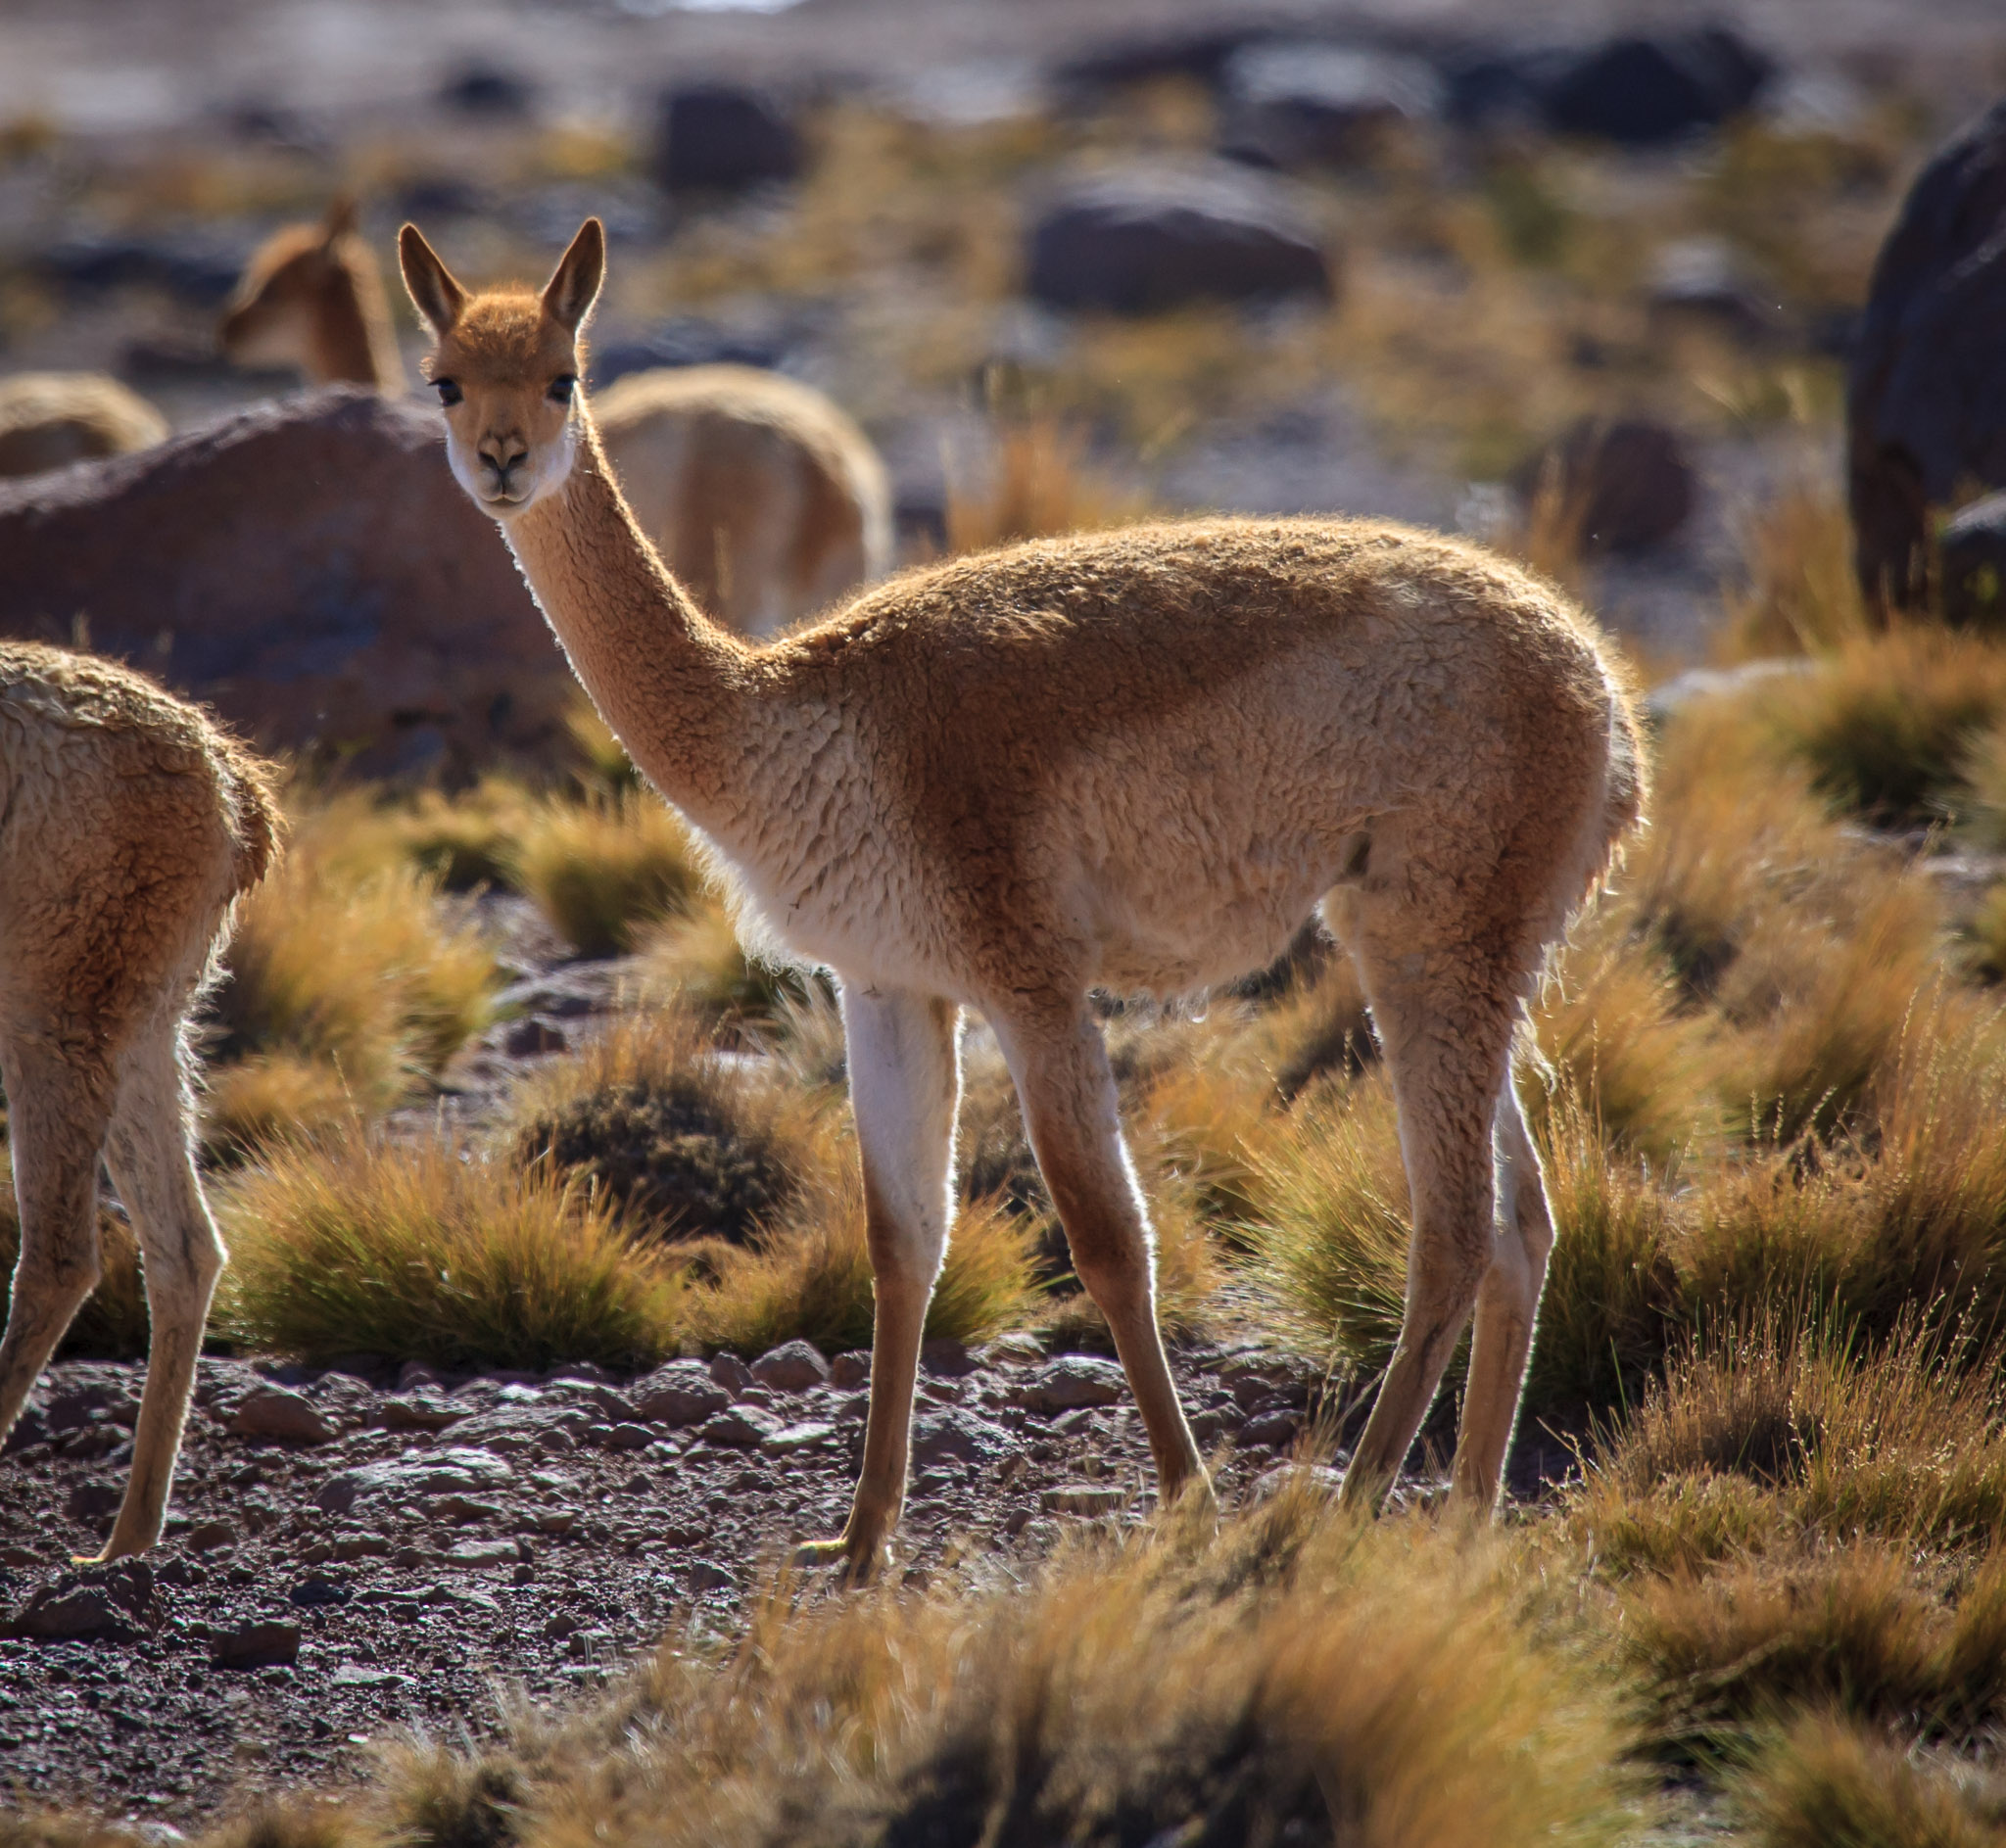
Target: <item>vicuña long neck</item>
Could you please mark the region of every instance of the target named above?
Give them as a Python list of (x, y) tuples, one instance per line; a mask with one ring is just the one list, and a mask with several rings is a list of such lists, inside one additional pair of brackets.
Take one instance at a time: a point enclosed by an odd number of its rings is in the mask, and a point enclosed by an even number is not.
[(365, 252), (340, 261), (331, 285), (316, 295), (311, 326), (312, 353), (311, 368), (318, 383), (350, 382), (371, 386), (391, 396), (401, 395), (407, 384), (380, 276), (372, 259)]
[(565, 486), (506, 524), (507, 539), (542, 608), (597, 709), (641, 768), (669, 799), (730, 850), (747, 795), (744, 775), (756, 701), (747, 646), (707, 618), (669, 574), (623, 500), (587, 407), (580, 404), (577, 452)]

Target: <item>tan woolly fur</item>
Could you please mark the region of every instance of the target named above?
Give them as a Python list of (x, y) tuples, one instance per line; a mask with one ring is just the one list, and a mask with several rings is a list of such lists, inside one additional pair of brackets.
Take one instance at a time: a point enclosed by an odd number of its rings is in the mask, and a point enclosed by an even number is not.
[(0, 1072), (6, 1090), (21, 1240), (0, 1353), (0, 1444), (15, 1424), (36, 1379), (100, 1274), (96, 1202), (99, 1158), (107, 1161), (141, 1247), (152, 1344), (125, 1495), (101, 1558), (141, 1552), (157, 1540), (164, 1517), (210, 1303), (225, 1257), (193, 1162), (187, 1016), (215, 970), (237, 899), (262, 879), (277, 849), (280, 823), (267, 769), (197, 709), (117, 664), (31, 643), (0, 642)]
[(360, 234), (355, 202), (338, 197), (323, 222), (284, 226), (255, 252), (217, 329), (218, 350), (234, 363), (295, 365), (314, 384), (356, 383), (398, 396), (406, 388), (406, 377), (398, 347), (380, 267)]
[[(630, 506), (685, 588), (707, 612), (742, 635), (763, 636), (823, 610), (855, 588), (884, 576), (892, 559), (891, 496), (884, 465), (863, 430), (823, 393), (783, 375), (744, 365), (652, 368), (623, 377), (597, 399), (599, 434)], [(220, 350), (235, 362), (296, 364), (313, 384), (360, 383), (397, 396), (406, 386), (376, 261), (359, 235), (353, 202), (339, 200), (323, 223), (291, 225), (274, 234), (253, 257), (218, 331)]]
[(77, 461), (120, 454), (160, 443), (169, 434), (167, 420), (152, 404), (113, 378), (93, 373), (32, 372), (0, 378), (0, 478), (39, 474)]
[(1093, 989), (1183, 994), (1265, 966), (1318, 907), (1358, 963), (1398, 1100), (1414, 1213), (1404, 1329), (1345, 1484), (1352, 1500), (1374, 1502), (1399, 1472), (1464, 1327), (1476, 1318), (1452, 1500), (1483, 1518), (1495, 1505), (1553, 1232), (1543, 1178), (1512, 1080), (1513, 1046), (1545, 961), (1643, 813), (1645, 773), (1630, 702), (1589, 625), (1555, 591), (1475, 546), (1408, 528), (1334, 520), (1204, 520), (1024, 545), (901, 576), (819, 624), (754, 646), (704, 617), (663, 564), (621, 497), (576, 377), (578, 336), (604, 277), (603, 232), (589, 219), (543, 291), (465, 292), (413, 226), (401, 237), (406, 285), (431, 328), (454, 472), (502, 530), (580, 679), (642, 771), (705, 835), (764, 931), (839, 979), (876, 1292), (870, 1411), (861, 1480), (845, 1533), (810, 1553), (870, 1571), (903, 1504), (920, 1331), (950, 1230), (961, 1014), (979, 1009), (998, 1035), (1080, 1279), (1106, 1316), (1149, 1433), (1163, 1499), (1211, 1493), (1169, 1370), (1155, 1314), (1152, 1229), (1118, 1124), (1116, 1086), (1089, 999)]

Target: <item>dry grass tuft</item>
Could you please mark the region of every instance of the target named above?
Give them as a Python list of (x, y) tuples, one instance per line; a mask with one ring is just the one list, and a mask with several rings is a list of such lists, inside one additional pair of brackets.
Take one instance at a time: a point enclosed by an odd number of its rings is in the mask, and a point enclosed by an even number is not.
[(635, 1241), (609, 1207), (548, 1178), (463, 1158), (435, 1141), (400, 1147), (357, 1130), (320, 1147), (284, 1149), (219, 1189), (219, 1214), (232, 1255), (218, 1320), (236, 1339), (256, 1348), (316, 1360), (362, 1350), (451, 1366), (547, 1367), (557, 1361), (589, 1359), (610, 1367), (646, 1364), (676, 1350), (681, 1285), (675, 1266)]
[(889, 1841), (1086, 1842), (1318, 1840), (1566, 1847), (1625, 1837), (1640, 1819), (1619, 1722), (1562, 1655), (1536, 1642), (1487, 1560), (1423, 1537), (1335, 1524), (1319, 1533), (1306, 1499), (1283, 1497), (1195, 1562), (1162, 1551), (1078, 1549), (1035, 1581), (915, 1599), (886, 1593), (801, 1609), (772, 1598), (728, 1655), (678, 1636), (624, 1697), (588, 1723), (535, 1802), (534, 1836), (553, 1848), (598, 1843), (846, 1845)]
[[(75, 1315), (59, 1350), (60, 1356), (126, 1360), (144, 1358), (148, 1350), (150, 1325), (137, 1242), (129, 1223), (119, 1213), (101, 1204), (98, 1213), (98, 1237), (102, 1274), (99, 1284)], [(12, 1277), (20, 1247), (20, 1223), (10, 1156), (0, 1149), (0, 1277)]]
[(1736, 1809), (1746, 1819), (1755, 1848), (1997, 1848), (2006, 1840), (2006, 1809), (1996, 1777), (1937, 1765), (1901, 1745), (1886, 1729), (1852, 1724), (1833, 1714), (1815, 1711), (1798, 1716), (1764, 1745), (1744, 1775), (1735, 1780)]
[(229, 1164), (248, 1159), (268, 1143), (314, 1138), (354, 1118), (358, 1110), (341, 1069), (327, 1061), (284, 1050), (248, 1057), (211, 1068), (201, 1102), (203, 1152), (212, 1164)]
[[(782, 1224), (746, 1247), (717, 1251), (709, 1280), (692, 1285), (684, 1303), (691, 1340), (704, 1353), (727, 1350), (750, 1356), (794, 1338), (808, 1339), (827, 1354), (871, 1347), (873, 1321), (873, 1289), (860, 1181), (847, 1168), (822, 1178)], [(926, 1336), (977, 1342), (1029, 1319), (1039, 1301), (1033, 1263), (1034, 1228), (992, 1203), (964, 1208), (958, 1215), (928, 1313)]]
[(665, 992), (676, 1006), (692, 1011), (725, 1029), (769, 1028), (783, 1018), (788, 1003), (801, 1001), (816, 978), (746, 953), (725, 905), (709, 894), (695, 897), (687, 915), (647, 928), (639, 934), (638, 948), (644, 960), (644, 980)]
[(832, 1098), (792, 1091), (741, 1055), (722, 1051), (700, 1022), (679, 1011), (648, 1011), (625, 1017), (581, 1052), (544, 1064), (512, 1099), (514, 1159), (604, 1202), (662, 1238), (715, 1238), (744, 1244), (784, 1213), (805, 1185), (832, 1165)]
[(1746, 586), (1728, 594), (1725, 621), (1717, 634), (1716, 654), (1728, 663), (1793, 653), (1827, 655), (1867, 637), (1871, 626), (1852, 564), (1852, 536), (1848, 514), (1837, 492), (1826, 486), (1806, 483), (1788, 489), (1760, 509), (1745, 527), (1743, 542)]
[(398, 860), (368, 867), (352, 804), (301, 822), (286, 861), (244, 904), (228, 956), (229, 976), (215, 1004), (227, 1054), (293, 1053), (336, 1066), (355, 1106), (372, 1114), (396, 1103), (417, 1076), (437, 1071), (457, 1048), (486, 1025), (499, 980), (492, 953), (471, 925), (454, 917), (439, 897), (436, 879)]
[(1085, 436), (1049, 416), (1036, 416), (999, 426), (994, 472), (978, 490), (949, 475), (944, 517), (947, 549), (954, 553), (976, 551), (1031, 539), (1111, 528), (1140, 520), (1149, 509), (1143, 498), (1120, 490), (1094, 472), (1085, 461)]
[(526, 815), (512, 861), (516, 884), (538, 903), (554, 927), (584, 956), (605, 956), (633, 951), (642, 926), (683, 911), (701, 883), (687, 832), (680, 822), (660, 801), (639, 790), (625, 790), (578, 802), (546, 800)]

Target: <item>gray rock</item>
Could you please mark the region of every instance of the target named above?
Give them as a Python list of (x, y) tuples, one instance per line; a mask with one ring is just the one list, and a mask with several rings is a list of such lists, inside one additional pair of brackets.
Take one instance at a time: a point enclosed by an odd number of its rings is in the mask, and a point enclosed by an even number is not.
[(1276, 1409), (1248, 1419), (1239, 1431), (1239, 1442), (1244, 1446), (1278, 1447), (1293, 1441), (1301, 1428), (1301, 1420), (1294, 1412)]
[(999, 1461), (1017, 1447), (1008, 1431), (963, 1407), (951, 1407), (920, 1417), (914, 1431), (912, 1454), (915, 1465), (925, 1467), (951, 1460), (971, 1463)]
[(679, 1426), (699, 1423), (731, 1404), (732, 1394), (714, 1380), (708, 1369), (695, 1360), (675, 1360), (631, 1384), (627, 1394), (639, 1418), (646, 1422)]
[(750, 1369), (740, 1357), (726, 1350), (714, 1356), (708, 1366), (709, 1377), (736, 1398), (752, 1387), (755, 1381)]
[(576, 1443), (595, 1422), (593, 1415), (577, 1405), (510, 1401), (471, 1417), (452, 1431), (456, 1443), (490, 1447), (502, 1452), (516, 1452), (548, 1443), (554, 1436)]
[(1995, 494), (1966, 506), (1943, 526), (1939, 539), (1939, 591), (1943, 617), (1954, 625), (1998, 631), (2006, 630), (2006, 494)]
[(229, 1430), (239, 1437), (288, 1442), (315, 1445), (331, 1442), (337, 1433), (316, 1408), (301, 1395), (281, 1387), (265, 1386), (252, 1390), (239, 1401), (229, 1419)]
[(465, 1420), (469, 1415), (467, 1407), (455, 1405), (432, 1393), (414, 1393), (406, 1397), (387, 1399), (380, 1408), (379, 1417), (383, 1427), (394, 1430), (443, 1430)]
[(442, 1552), (439, 1557), (444, 1564), (485, 1568), (518, 1563), (523, 1556), (515, 1541), (502, 1540), (459, 1542)]
[(208, 1521), (191, 1527), (186, 1536), (186, 1544), (195, 1551), (208, 1551), (234, 1546), (238, 1540), (238, 1532), (232, 1524), (222, 1521)]
[(67, 1514), (73, 1519), (92, 1522), (116, 1514), (122, 1502), (124, 1492), (120, 1485), (102, 1483), (83, 1483), (75, 1486), (69, 1493), (65, 1504)]
[(870, 1350), (852, 1350), (835, 1356), (831, 1363), (831, 1383), (841, 1390), (852, 1391), (867, 1386), (870, 1376)]
[(294, 1586), (288, 1593), (289, 1602), (305, 1608), (344, 1605), (353, 1598), (353, 1589), (349, 1586), (318, 1577), (310, 1577)]
[(708, 1592), (735, 1589), (739, 1582), (736, 1576), (726, 1568), (708, 1560), (698, 1560), (692, 1564), (686, 1573), (686, 1584), (692, 1595), (701, 1595)]
[(1274, 166), (1350, 166), (1372, 158), (1393, 128), (1407, 121), (1430, 119), (1441, 112), (1444, 88), (1433, 67), (1420, 58), (1367, 48), (1312, 42), (1277, 41), (1244, 47), (1227, 60), (1222, 71), (1222, 151), (1233, 158)]
[(371, 1688), (386, 1688), (415, 1684), (415, 1678), (389, 1669), (371, 1665), (343, 1664), (336, 1667), (329, 1678), (332, 1685), (341, 1688), (364, 1689)]
[(397, 1458), (343, 1471), (330, 1478), (315, 1497), (315, 1504), (326, 1514), (347, 1514), (359, 1502), (379, 1493), (409, 1497), (425, 1494), (473, 1493), (506, 1485), (512, 1480), (513, 1470), (501, 1458), (483, 1449), (450, 1446), (424, 1455)]
[(1286, 1463), (1266, 1471), (1254, 1482), (1248, 1493), (1249, 1504), (1258, 1505), (1285, 1491), (1302, 1490), (1321, 1501), (1334, 1500), (1342, 1491), (1344, 1472), (1326, 1465)]
[(789, 1454), (812, 1446), (835, 1435), (836, 1426), (826, 1421), (810, 1420), (785, 1426), (764, 1441), (763, 1449), (772, 1454)]
[(924, 1342), (921, 1352), (921, 1366), (924, 1373), (938, 1379), (956, 1380), (970, 1377), (979, 1370), (979, 1364), (970, 1353), (965, 1344), (955, 1338), (941, 1338)]
[(2006, 318), (2006, 104), (2001, 100), (1947, 142), (1919, 174), (1877, 260), (1852, 354), (1848, 385), (1848, 491), (1859, 580), (1870, 599), (1908, 607), (1924, 600), (1930, 514), (1966, 485), (2006, 488), (2006, 347), (1998, 333)]
[(655, 1441), (656, 1433), (645, 1425), (628, 1422), (610, 1426), (599, 1441), (600, 1447), (616, 1451), (629, 1451), (645, 1449)]
[(300, 1625), (284, 1621), (255, 1621), (242, 1624), (215, 1639), (212, 1654), (216, 1665), (226, 1669), (243, 1670), (289, 1665), (297, 1660), (301, 1636)]
[(565, 1052), (569, 1046), (568, 1036), (560, 1026), (539, 1018), (531, 1018), (510, 1022), (502, 1034), (502, 1050), (512, 1058), (542, 1057)]
[(1687, 525), (1697, 499), (1697, 477), (1681, 437), (1667, 426), (1640, 418), (1610, 421), (1584, 417), (1515, 472), (1511, 486), (1528, 506), (1542, 496), (1555, 496), (1561, 515), (1578, 522), (1581, 549), (1592, 554), (1634, 551), (1670, 541)]
[(779, 1434), (784, 1427), (780, 1420), (755, 1406), (734, 1406), (708, 1419), (696, 1434), (699, 1442), (722, 1447), (756, 1448)]
[(1819, 663), (1805, 656), (1753, 660), (1729, 669), (1692, 668), (1651, 688), (1644, 700), (1646, 715), (1659, 725), (1676, 714), (1705, 700), (1737, 696), (1764, 683), (1782, 678), (1794, 678), (1817, 672)]
[(783, 100), (773, 92), (740, 84), (708, 82), (681, 86), (666, 93), (661, 102), (661, 125), (654, 162), (656, 178), (664, 188), (738, 189), (764, 182), (791, 180), (801, 173), (805, 157), (802, 140)]
[(1282, 181), (1220, 161), (1190, 167), (1165, 163), (1090, 175), (1062, 188), (1035, 219), (1027, 253), (1027, 289), (1034, 299), (1054, 308), (1150, 315), (1198, 302), (1271, 299), (1297, 294), (1327, 300), (1335, 293), (1332, 274), (1313, 224)]
[(1012, 1397), (1017, 1403), (1033, 1412), (1051, 1415), (1078, 1408), (1110, 1404), (1125, 1397), (1126, 1379), (1119, 1363), (1094, 1356), (1070, 1355), (1051, 1360), (1016, 1389)]
[(782, 1392), (801, 1392), (830, 1380), (830, 1367), (818, 1350), (807, 1341), (796, 1339), (769, 1350), (751, 1363), (750, 1371), (753, 1379), (763, 1386)]
[(8, 1620), (5, 1633), (15, 1637), (39, 1640), (65, 1640), (97, 1638), (127, 1639), (136, 1633), (102, 1587), (45, 1587), (36, 1593)]
[(1127, 1502), (1127, 1491), (1116, 1485), (1082, 1484), (1067, 1484), (1048, 1488), (1040, 1492), (1040, 1506), (1045, 1512), (1091, 1516), (1098, 1516), (1119, 1512)]

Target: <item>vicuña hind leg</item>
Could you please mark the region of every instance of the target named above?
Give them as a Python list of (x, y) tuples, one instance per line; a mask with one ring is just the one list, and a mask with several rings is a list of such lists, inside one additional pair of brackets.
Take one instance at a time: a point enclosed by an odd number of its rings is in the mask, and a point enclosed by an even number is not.
[(1413, 1216), (1404, 1315), (1398, 1345), (1347, 1475), (1344, 1495), (1348, 1503), (1375, 1503), (1398, 1475), (1470, 1315), (1496, 1248), (1492, 1136), (1496, 1104), (1506, 1077), (1517, 984), (1499, 959), (1470, 946), (1388, 951), (1369, 939), (1356, 952), (1399, 1106), (1402, 1148), (1409, 1182)]
[(97, 1165), (111, 1110), (114, 1082), (104, 1063), (48, 1033), (22, 1032), (0, 1051), (10, 1108), (10, 1131), (21, 1238), (5, 1332), (0, 1338), (0, 1441), (13, 1429), (30, 1390), (76, 1312), (100, 1279), (97, 1216)]
[(875, 1295), (874, 1340), (864, 1463), (848, 1523), (840, 1539), (800, 1548), (804, 1561), (841, 1559), (855, 1578), (869, 1576), (903, 1506), (918, 1360), (928, 1303), (943, 1258), (952, 1211), (952, 1146), (959, 1100), (958, 1008), (943, 999), (909, 991), (846, 988), (841, 995), (852, 1101), (863, 1169), (868, 1235)]
[(1158, 1473), (1160, 1503), (1167, 1508), (1189, 1487), (1210, 1500), (1210, 1485), (1176, 1393), (1156, 1318), (1152, 1233), (1120, 1129), (1117, 1088), (1098, 1027), (1083, 1008), (1063, 1019), (998, 1023), (1035, 1156), (1060, 1216), (1078, 1278), (1106, 1318), (1148, 1434)]
[(1453, 1498), (1473, 1513), (1486, 1514), (1494, 1507), (1514, 1426), (1553, 1233), (1541, 1165), (1512, 1082), (1508, 1078), (1499, 1098), (1495, 1137), (1499, 1185), (1497, 1244), (1477, 1297), (1468, 1380), (1453, 1475)]
[(187, 1100), (173, 1021), (155, 1026), (121, 1061), (119, 1093), (108, 1142), (108, 1161), (141, 1247), (151, 1325), (149, 1361), (125, 1497), (101, 1558), (143, 1551), (156, 1540), (163, 1523), (208, 1312), (225, 1255), (200, 1188), (188, 1141)]

